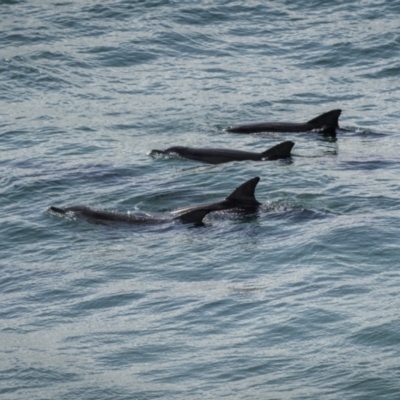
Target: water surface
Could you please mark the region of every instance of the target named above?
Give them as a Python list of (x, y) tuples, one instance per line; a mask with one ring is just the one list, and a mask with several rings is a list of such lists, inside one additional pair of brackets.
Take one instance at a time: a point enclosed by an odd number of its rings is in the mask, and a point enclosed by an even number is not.
[[(391, 1), (310, 1), (296, 2), (223, 1), (198, 3), (166, 1), (77, 1), (49, 3), (1, 0), (0, 65), (1, 217), (0, 310), (0, 396), (9, 399), (150, 399), (154, 398), (321, 399), (392, 399), (400, 397), (399, 247), (400, 205), (399, 197), (400, 145), (399, 135), (400, 65), (399, 3)], [(48, 214), (47, 207), (80, 204), (119, 212), (168, 213), (180, 207), (223, 199), (244, 181), (260, 175), (256, 196), (263, 205), (256, 214), (211, 213), (200, 227), (179, 223), (160, 226), (109, 226)], [(187, 160), (149, 157), (149, 151), (177, 145), (230, 148), (261, 152), (285, 139), (296, 142), (291, 161), (249, 162), (209, 165)], [(336, 107), (343, 110), (339, 124), (344, 129), (334, 139), (312, 133), (241, 135), (227, 134), (223, 128), (245, 122), (279, 121), (304, 122)]]

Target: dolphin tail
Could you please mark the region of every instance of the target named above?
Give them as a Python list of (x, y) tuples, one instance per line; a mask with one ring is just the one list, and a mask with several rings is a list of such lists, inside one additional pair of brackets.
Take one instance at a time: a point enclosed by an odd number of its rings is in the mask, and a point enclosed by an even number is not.
[(202, 209), (194, 210), (186, 212), (174, 218), (174, 219), (178, 219), (184, 222), (188, 222), (200, 224), (207, 214), (213, 211), (209, 208), (204, 208)]
[(60, 214), (66, 214), (66, 210), (64, 209), (52, 206), (51, 205), (48, 209), (48, 211), (49, 211)]
[(262, 153), (261, 154), (262, 158), (265, 159), (272, 160), (276, 160), (290, 157), (291, 155), (291, 151), (295, 143), (291, 141), (285, 141), (276, 145)]
[(247, 181), (233, 191), (226, 199), (232, 201), (236, 202), (243, 203), (250, 206), (255, 206), (262, 205), (255, 199), (255, 189), (260, 179), (258, 176)]
[(317, 129), (324, 133), (335, 133), (335, 129), (339, 127), (338, 122), (339, 117), (342, 111), (339, 109), (335, 109), (320, 115), (317, 117), (307, 122), (308, 124), (313, 125)]

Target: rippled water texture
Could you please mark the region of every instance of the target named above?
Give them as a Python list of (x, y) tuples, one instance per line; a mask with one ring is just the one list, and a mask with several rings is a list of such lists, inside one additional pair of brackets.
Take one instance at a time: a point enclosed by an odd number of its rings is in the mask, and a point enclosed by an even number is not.
[[(0, 0), (0, 138), (2, 151), (0, 161), (0, 261), (0, 397), (6, 399), (222, 399), (400, 399), (399, 241), (400, 231), (399, 175), (400, 171), (399, 109), (400, 93), (400, 3), (396, 1), (207, 1), (195, 2), (155, 1), (51, 2)], [(166, 216), (180, 207), (222, 200), (244, 181), (259, 175), (256, 198), (263, 204), (256, 213), (216, 212), (207, 216), (202, 226), (173, 222), (161, 225), (139, 226), (100, 224), (47, 212), (49, 205), (64, 207), (78, 204), (114, 211)], [(261, 152), (283, 140), (295, 141), (291, 160), (213, 165), (175, 158), (149, 156), (150, 151), (177, 145), (224, 148)], [(228, 134), (224, 128), (244, 122), (280, 121), (304, 122), (337, 107), (343, 110), (336, 139), (312, 133)]]

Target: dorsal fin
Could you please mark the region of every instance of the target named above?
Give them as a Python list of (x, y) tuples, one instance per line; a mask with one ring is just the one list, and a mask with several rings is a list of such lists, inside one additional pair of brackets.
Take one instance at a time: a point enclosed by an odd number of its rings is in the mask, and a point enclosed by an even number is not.
[(307, 122), (309, 124), (313, 125), (317, 127), (325, 127), (338, 128), (338, 120), (342, 110), (338, 109), (335, 109), (320, 115), (317, 117)]
[(178, 219), (184, 221), (182, 222), (186, 222), (201, 223), (205, 216), (212, 211), (210, 208), (202, 208), (204, 209), (199, 209), (183, 213), (177, 217), (173, 219)]
[(261, 152), (262, 158), (265, 158), (269, 160), (276, 160), (290, 157), (291, 153), (291, 151), (295, 143), (291, 141), (286, 141), (276, 145), (262, 153)]
[(243, 203), (255, 205), (259, 205), (262, 204), (258, 202), (255, 197), (255, 189), (260, 179), (258, 176), (247, 181), (234, 190), (226, 199), (226, 200)]

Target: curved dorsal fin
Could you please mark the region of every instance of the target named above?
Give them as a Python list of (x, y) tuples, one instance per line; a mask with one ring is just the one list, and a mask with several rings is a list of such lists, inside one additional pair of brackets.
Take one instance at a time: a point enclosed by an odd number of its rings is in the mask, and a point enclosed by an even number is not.
[(287, 141), (280, 143), (267, 150), (262, 153), (261, 152), (262, 158), (270, 160), (276, 160), (290, 157), (291, 155), (291, 151), (295, 143), (291, 141)]
[(335, 109), (320, 115), (313, 119), (308, 121), (307, 123), (313, 125), (317, 127), (332, 127), (337, 128), (338, 126), (338, 120), (342, 110), (338, 109)]
[(258, 176), (247, 181), (234, 190), (226, 199), (227, 200), (240, 203), (244, 203), (256, 205), (262, 204), (258, 202), (255, 197), (255, 189), (260, 179)]

